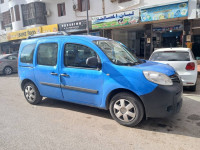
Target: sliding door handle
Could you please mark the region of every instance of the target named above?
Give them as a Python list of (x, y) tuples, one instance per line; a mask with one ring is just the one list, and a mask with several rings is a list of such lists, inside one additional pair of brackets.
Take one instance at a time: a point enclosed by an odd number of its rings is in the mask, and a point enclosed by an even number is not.
[(64, 73), (59, 75), (66, 77), (70, 77), (68, 74)]
[(49, 74), (57, 76), (58, 74), (53, 72)]

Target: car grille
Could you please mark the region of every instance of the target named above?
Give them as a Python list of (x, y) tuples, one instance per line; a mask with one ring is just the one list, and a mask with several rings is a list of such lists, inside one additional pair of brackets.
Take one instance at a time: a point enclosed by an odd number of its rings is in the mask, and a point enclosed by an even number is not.
[(171, 80), (174, 82), (180, 83), (180, 80), (178, 74), (177, 73), (175, 74), (170, 76)]

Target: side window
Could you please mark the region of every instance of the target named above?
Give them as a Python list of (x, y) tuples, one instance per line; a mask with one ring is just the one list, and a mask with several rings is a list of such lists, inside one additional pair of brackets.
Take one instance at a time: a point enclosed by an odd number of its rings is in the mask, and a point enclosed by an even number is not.
[(20, 60), (22, 63), (28, 63), (32, 64), (33, 62), (33, 56), (35, 48), (35, 44), (31, 44), (33, 45), (28, 45), (24, 47), (21, 53)]
[(38, 48), (37, 57), (37, 63), (40, 65), (52, 66), (56, 66), (57, 62), (58, 45), (57, 43), (46, 43), (44, 44), (40, 44)]
[(12, 60), (17, 60), (17, 57), (12, 55), (7, 57), (9, 58), (7, 59)]
[(64, 56), (64, 62), (65, 66), (69, 66), (85, 68), (92, 68), (90, 67), (86, 64), (86, 60), (90, 57), (95, 57), (93, 56), (97, 57), (97, 56), (96, 52), (89, 48), (85, 46), (76, 44), (67, 44), (65, 45)]

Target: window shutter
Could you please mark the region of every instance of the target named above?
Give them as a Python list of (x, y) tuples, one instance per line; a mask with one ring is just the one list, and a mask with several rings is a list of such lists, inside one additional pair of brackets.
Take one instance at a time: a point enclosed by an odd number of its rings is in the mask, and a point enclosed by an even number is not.
[(66, 15), (65, 4), (66, 3), (61, 4), (63, 5), (63, 16), (65, 16)]
[(90, 10), (90, 0), (88, 0), (88, 10)]
[(57, 4), (58, 14), (58, 16), (61, 16), (61, 8), (60, 4)]
[(82, 0), (78, 0), (78, 10), (81, 11), (82, 11)]
[(20, 14), (19, 9), (19, 5), (16, 5), (14, 6), (15, 10), (16, 21), (20, 21)]

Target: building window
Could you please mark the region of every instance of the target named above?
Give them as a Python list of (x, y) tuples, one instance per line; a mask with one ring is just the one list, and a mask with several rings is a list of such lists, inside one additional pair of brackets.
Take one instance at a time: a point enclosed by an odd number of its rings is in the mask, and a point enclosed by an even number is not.
[(119, 3), (130, 1), (132, 0), (118, 0)]
[(15, 5), (14, 7), (16, 19), (16, 21), (20, 21), (20, 16), (19, 5)]
[(11, 17), (10, 10), (7, 11), (2, 13), (3, 19), (3, 27), (4, 25), (3, 29), (5, 29), (7, 27), (11, 27), (12, 26), (11, 21)]
[(39, 2), (32, 2), (34, 3), (24, 4), (26, 5), (21, 5), (23, 20), (24, 27), (27, 26), (38, 24), (42, 24), (46, 25), (47, 24), (47, 20), (45, 14), (46, 10), (46, 6), (45, 3)]
[(88, 10), (90, 10), (90, 1), (88, 0), (82, 0), (78, 0), (78, 5), (79, 9), (78, 7), (79, 11), (86, 11), (87, 9), (87, 1), (88, 1)]
[(61, 4), (57, 4), (58, 12), (58, 16), (60, 17), (61, 16), (65, 16), (66, 14), (65, 7), (65, 3), (59, 3)]
[(14, 22), (15, 21), (14, 16), (14, 10), (12, 6), (11, 11), (11, 21)]

